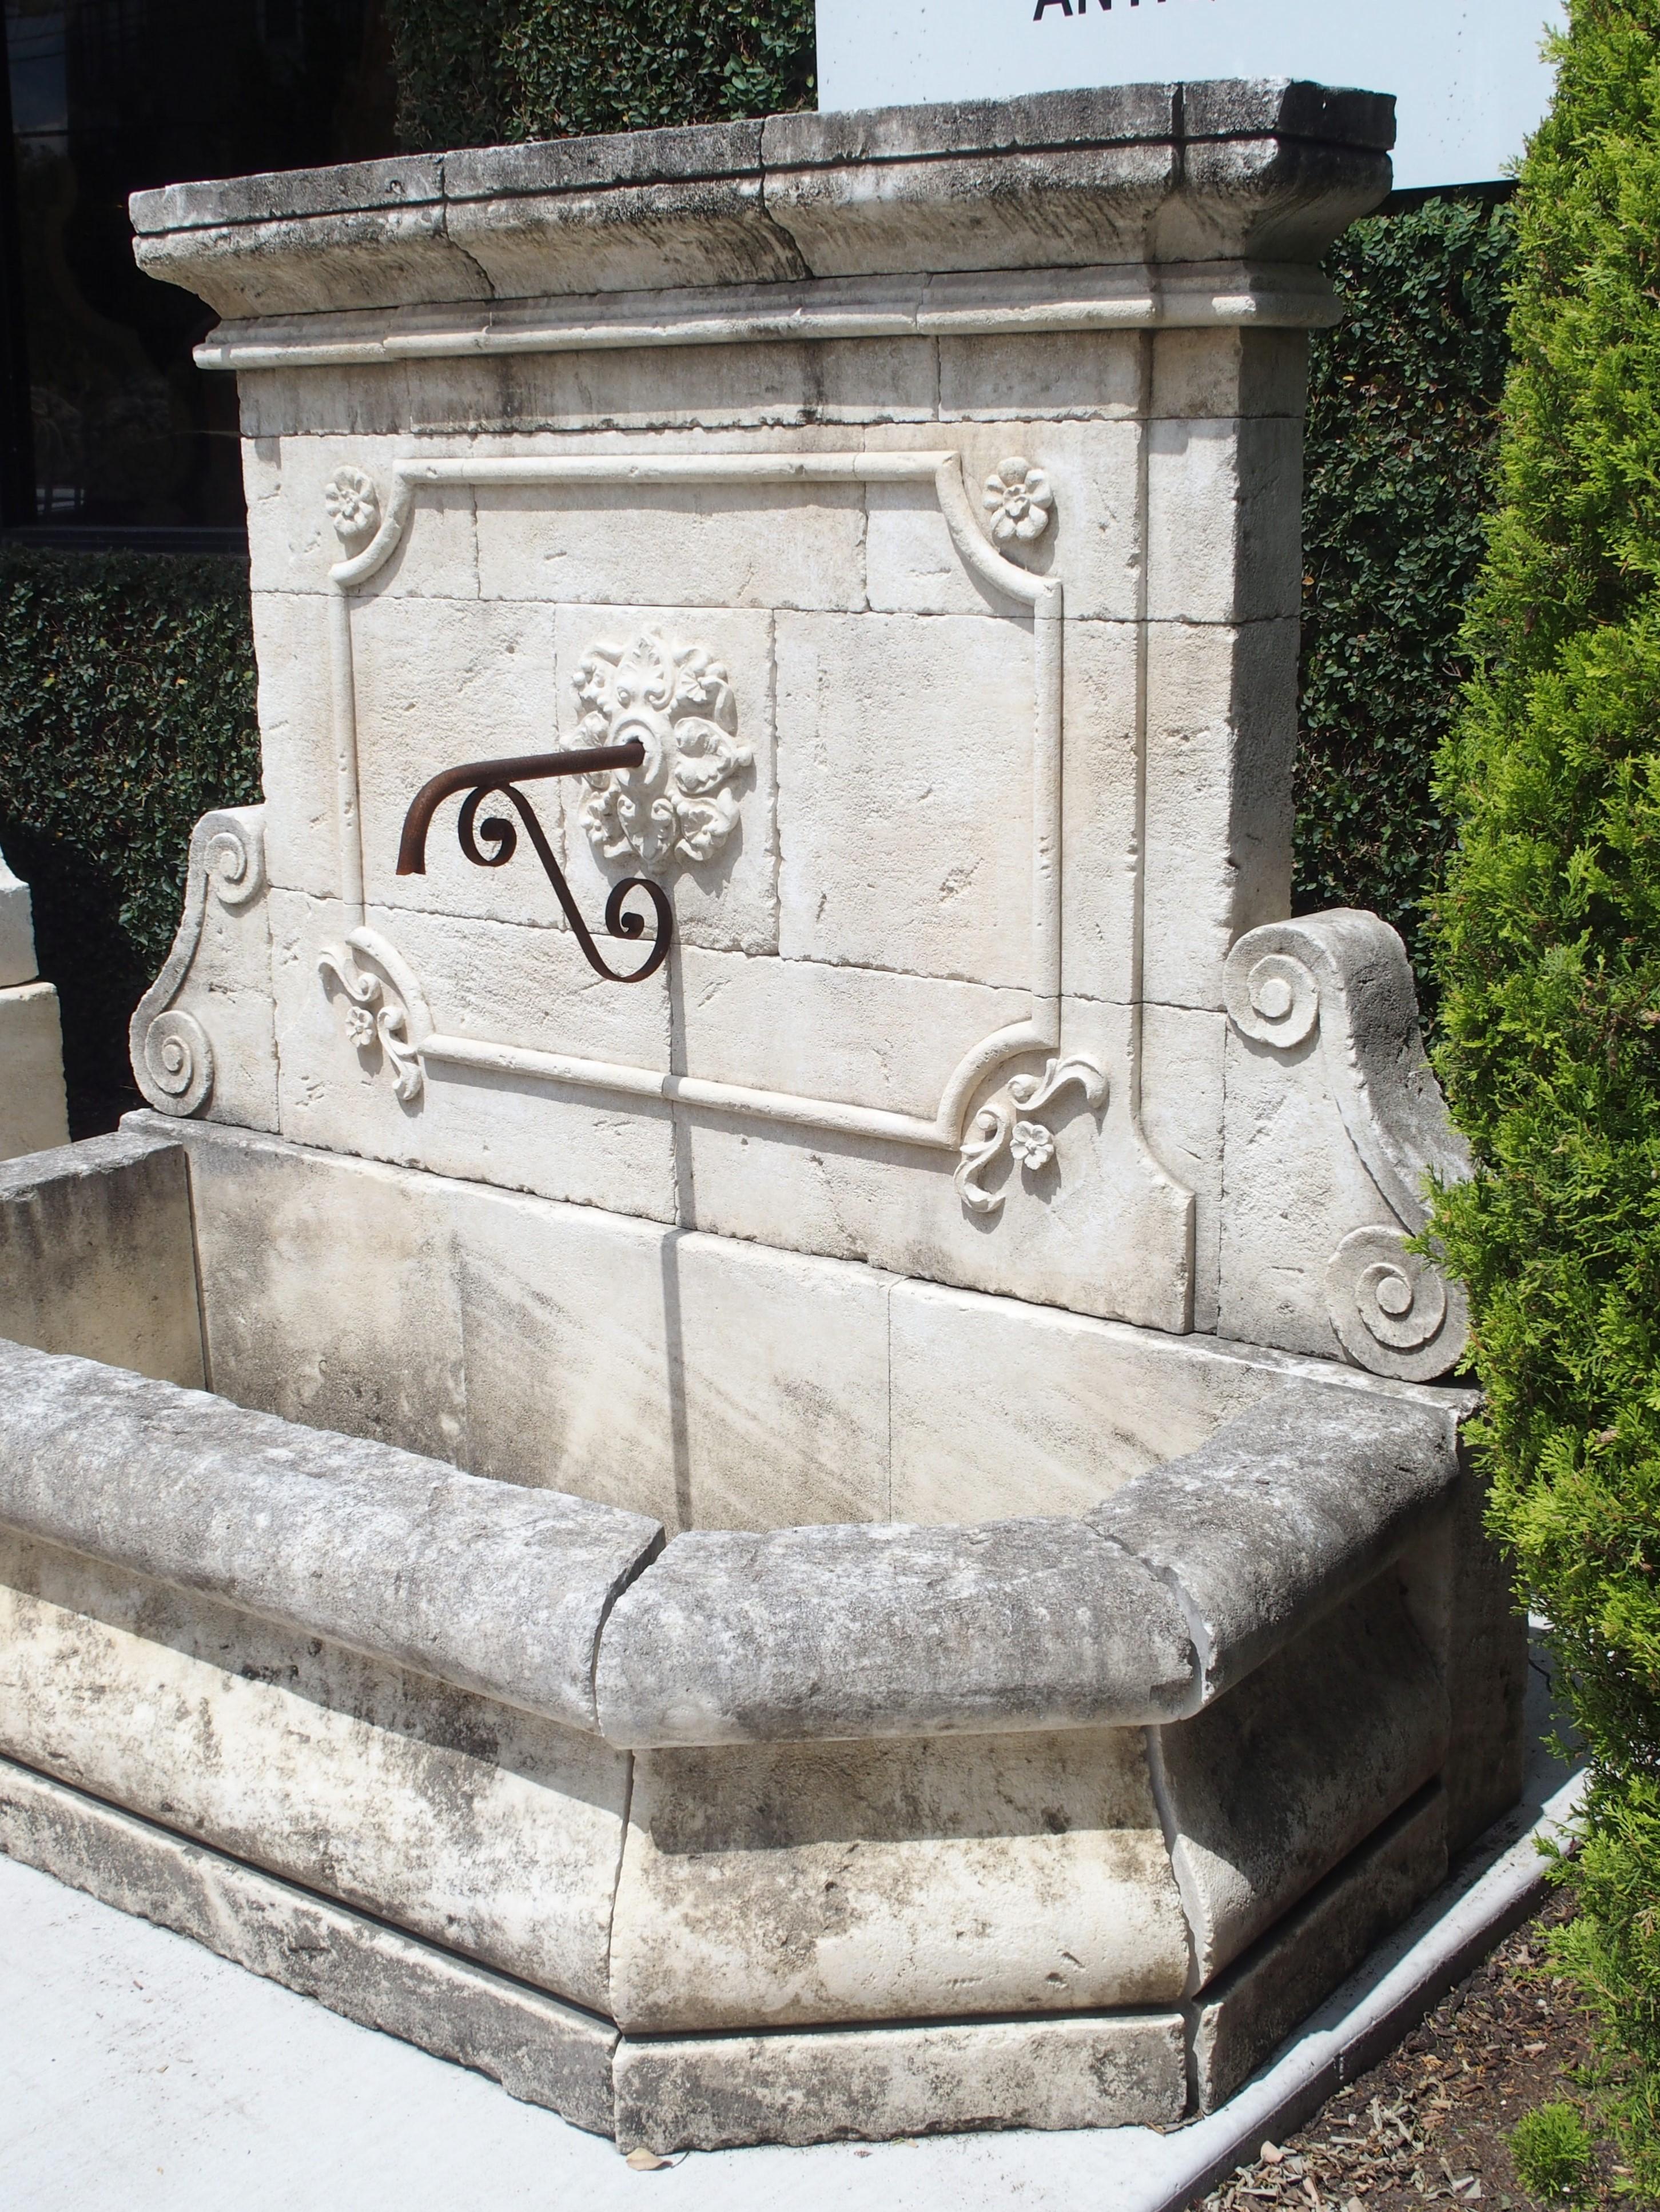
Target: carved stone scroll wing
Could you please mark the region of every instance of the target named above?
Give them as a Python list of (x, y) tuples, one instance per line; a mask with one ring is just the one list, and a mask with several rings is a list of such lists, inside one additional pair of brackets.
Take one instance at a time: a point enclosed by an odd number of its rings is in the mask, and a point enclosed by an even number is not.
[(1225, 988), (1230, 1018), (1243, 1036), (1289, 1054), (1317, 1034), (1322, 1064), (1346, 1132), (1398, 1226), (1362, 1224), (1342, 1237), (1326, 1268), (1325, 1297), (1332, 1328), (1348, 1358), (1370, 1371), (1404, 1380), (1432, 1381), (1455, 1368), (1468, 1339), (1468, 1310), (1462, 1289), (1408, 1245), (1429, 1223), (1431, 1181), (1457, 1182), (1470, 1174), (1469, 1155), (1450, 1116), (1423, 1050), (1412, 974), (1399, 936), (1373, 914), (1343, 910), (1262, 927), (1241, 938), (1225, 964)]
[(230, 910), (245, 908), (265, 889), (263, 807), (210, 811), (193, 830), (187, 862), (185, 909), (167, 962), (132, 1016), (129, 1035), (131, 1060), (140, 1091), (153, 1109), (178, 1117), (198, 1115), (211, 1099), (215, 1076), (214, 1050), (204, 1026), (194, 1014), (173, 1005), (186, 984), (202, 938), (210, 894)]

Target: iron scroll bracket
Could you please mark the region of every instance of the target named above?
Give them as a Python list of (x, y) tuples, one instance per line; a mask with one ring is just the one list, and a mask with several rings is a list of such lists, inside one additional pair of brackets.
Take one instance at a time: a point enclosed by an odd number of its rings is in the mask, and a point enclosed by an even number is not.
[[(634, 738), (618, 744), (472, 763), (442, 771), (423, 786), (408, 809), (402, 829), (396, 872), (398, 876), (425, 874), (427, 835), (436, 810), (449, 796), (466, 792), (457, 823), (460, 851), (471, 864), (492, 869), (508, 865), (517, 849), (518, 834), (512, 821), (499, 813), (478, 821), (479, 808), (492, 794), (508, 801), (516, 811), (587, 960), (598, 974), (621, 983), (647, 980), (667, 958), (673, 933), (672, 908), (661, 886), (646, 877), (629, 877), (613, 884), (605, 903), (605, 927), (611, 938), (636, 942), (645, 936), (646, 919), (636, 910), (623, 911), (629, 893), (643, 891), (656, 916), (656, 936), (647, 959), (633, 971), (619, 972), (608, 965), (594, 941), (531, 803), (516, 787), (525, 781), (642, 766), (646, 747)], [(491, 850), (480, 849), (481, 836)]]

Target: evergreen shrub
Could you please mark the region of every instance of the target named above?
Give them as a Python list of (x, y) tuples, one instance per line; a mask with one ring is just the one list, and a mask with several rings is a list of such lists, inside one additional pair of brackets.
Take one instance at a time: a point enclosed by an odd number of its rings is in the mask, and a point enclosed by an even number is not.
[(1559, 1947), (1601, 2013), (1604, 2061), (1637, 2189), (1660, 2193), (1660, 0), (1572, 0), (1554, 107), (1528, 154), (1515, 206), (1517, 249), (1499, 509), (1466, 641), (1481, 670), (1439, 769), (1438, 795), (1459, 831), (1433, 933), (1444, 988), (1438, 1068), (1481, 1164), (1475, 1180), (1441, 1196), (1434, 1225), (1471, 1293), (1493, 1527), (1516, 1559), (1523, 1588), (1550, 1620), (1591, 1764), (1586, 1845), (1569, 1869), (1583, 1909)]
[(0, 546), (0, 851), (32, 890), (39, 968), (59, 992), (74, 1127), (109, 1127), (130, 1085), (125, 1031), (133, 1007), (165, 960), (181, 911), (185, 858), (194, 822), (212, 806), (253, 803), (260, 796), (254, 673), (246, 562), (224, 557), (47, 552)]

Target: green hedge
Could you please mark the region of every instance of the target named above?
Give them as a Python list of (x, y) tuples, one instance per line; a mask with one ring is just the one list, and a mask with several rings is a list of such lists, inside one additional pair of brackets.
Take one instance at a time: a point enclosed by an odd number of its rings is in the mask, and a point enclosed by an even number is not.
[(0, 850), (32, 889), (40, 969), (60, 991), (73, 1123), (79, 1131), (109, 1124), (130, 1085), (125, 1030), (133, 1006), (165, 959), (179, 915), (185, 855), (192, 823), (214, 805), (249, 803), (259, 798), (254, 678), (246, 562), (207, 556), (51, 554), (0, 547)]
[(1493, 1523), (1553, 1630), (1592, 1760), (1588, 1839), (1575, 1874), (1583, 1909), (1560, 1949), (1599, 2008), (1636, 2188), (1660, 2191), (1660, 0), (1572, 0), (1554, 108), (1527, 156), (1516, 205), (1517, 258), (1502, 461), (1503, 498), (1468, 638), (1481, 669), (1440, 770), (1440, 799), (1460, 831), (1434, 933), (1444, 985), (1438, 1069), (1481, 1165), (1475, 1181), (1443, 1195), (1435, 1220), (1452, 1265), (1470, 1287)]
[(389, 0), (399, 94), (399, 143), (415, 151), (755, 117), (812, 105), (814, 88), (814, 17), (811, 0), (660, 0), (650, 8), (617, 0)]
[(1514, 233), (1508, 208), (1477, 196), (1445, 195), (1351, 227), (1327, 261), (1347, 305), (1346, 321), (1312, 346), (1305, 467), (1301, 748), (1298, 760), (1295, 906), (1304, 913), (1343, 904), (1373, 908), (1401, 930), (1427, 985), (1418, 955), (1426, 902), (1450, 835), (1432, 787), (1433, 763), (1471, 665), (1459, 639), (1465, 605), (1480, 567), (1493, 489), (1498, 404), (1509, 358), (1505, 295)]

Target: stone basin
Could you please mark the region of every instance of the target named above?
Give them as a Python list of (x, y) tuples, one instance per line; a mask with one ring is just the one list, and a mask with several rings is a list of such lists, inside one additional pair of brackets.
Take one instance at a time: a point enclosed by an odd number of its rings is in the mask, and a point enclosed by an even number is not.
[[(138, 260), (222, 314), (203, 357), (240, 380), (266, 799), (199, 825), (177, 943), (132, 1025), (144, 1110), (114, 1135), (0, 1164), (0, 1846), (597, 2130), (656, 2149), (989, 2126), (1171, 2125), (1225, 2099), (1519, 1792), (1522, 1644), (1462, 1448), (1463, 1304), (1419, 1246), (1431, 1178), (1468, 1171), (1423, 1054), (1401, 941), (1371, 915), (1289, 915), (1302, 376), (1306, 331), (1335, 316), (1318, 257), (1388, 187), (1389, 101), (1282, 82), (1161, 87), (477, 151), (138, 195)], [(398, 872), (402, 823), (421, 787), (476, 761), (475, 798), (435, 817), (423, 873)], [(599, 915), (655, 885), (652, 973)], [(566, 779), (502, 765), (633, 741), (630, 764)]]

